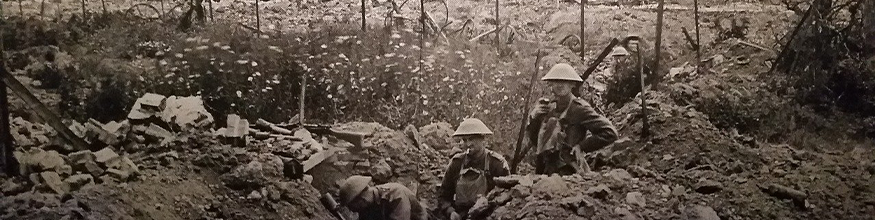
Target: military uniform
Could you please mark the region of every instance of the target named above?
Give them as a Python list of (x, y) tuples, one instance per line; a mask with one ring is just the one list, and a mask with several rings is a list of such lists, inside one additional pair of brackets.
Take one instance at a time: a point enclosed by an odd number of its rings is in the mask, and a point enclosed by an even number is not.
[[(473, 206), (473, 203), (468, 204), (460, 203), (457, 199), (462, 193), (473, 194), (481, 193), (484, 197), (494, 186), (493, 177), (506, 176), (510, 174), (509, 165), (502, 155), (487, 149), (485, 153), (480, 157), (476, 158), (468, 152), (464, 152), (454, 155), (450, 162), (445, 173), (441, 187), (441, 191), (440, 198), (445, 202), (452, 202), (453, 206), (458, 213), (465, 213)], [(472, 168), (483, 172), (485, 179), (485, 188), (479, 189), (472, 192), (461, 192), (469, 190), (457, 190), (461, 179), (465, 174), (463, 171)]]
[[(617, 138), (617, 130), (605, 116), (598, 112), (587, 102), (580, 98), (572, 96), (566, 103), (555, 103), (558, 107), (541, 115), (530, 115), (530, 121), (526, 128), (527, 136), (536, 149), (535, 168), (535, 174), (551, 174), (570, 175), (589, 168), (582, 159), (583, 153), (593, 152), (613, 143)], [(557, 64), (541, 79), (547, 81), (553, 80), (579, 82), (584, 82), (569, 64)], [(587, 137), (587, 131), (592, 135)]]
[(362, 212), (358, 212), (359, 220), (427, 220), (427, 213), (425, 207), (419, 201), (411, 190), (401, 184), (395, 183), (388, 183), (375, 186), (378, 194), (378, 198), (371, 207)]

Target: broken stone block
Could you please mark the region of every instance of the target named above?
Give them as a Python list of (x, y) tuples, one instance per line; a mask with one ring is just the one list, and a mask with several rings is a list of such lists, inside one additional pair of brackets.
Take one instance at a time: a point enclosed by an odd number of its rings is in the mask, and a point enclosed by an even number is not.
[(162, 95), (151, 93), (147, 93), (136, 101), (140, 103), (141, 107), (141, 108), (156, 111), (160, 111), (164, 108), (166, 97)]
[(642, 193), (638, 192), (631, 192), (627, 194), (625, 199), (627, 204), (634, 205), (632, 204), (637, 205), (641, 207), (645, 207), (646, 203), (646, 201)]
[(686, 208), (684, 212), (683, 219), (692, 220), (721, 220), (714, 209), (710, 207), (698, 205), (694, 205)]
[(93, 176), (89, 174), (76, 174), (78, 175), (73, 175), (64, 180), (65, 183), (68, 184), (71, 190), (77, 190), (84, 186), (89, 184), (93, 184), (94, 182)]
[(131, 173), (122, 170), (110, 168), (106, 170), (107, 175), (118, 181), (122, 182), (125, 181), (130, 177)]
[(27, 186), (26, 188), (24, 184), (19, 183), (18, 179), (12, 179), (14, 180), (9, 180), (4, 183), (0, 186), (0, 191), (3, 195), (7, 196), (16, 194), (21, 193), (27, 191)]
[(104, 171), (96, 162), (92, 161), (88, 161), (83, 165), (85, 169), (88, 173), (95, 176), (99, 176), (103, 174), (105, 172)]
[(89, 119), (89, 120), (85, 125), (89, 132), (94, 134), (98, 141), (107, 145), (113, 146), (119, 144), (120, 140), (118, 136), (103, 129), (103, 124), (93, 119)]
[(58, 173), (50, 171), (40, 173), (40, 177), (44, 184), (50, 189), (54, 192), (58, 194), (63, 194), (69, 192), (69, 186), (64, 182), (62, 180)]
[(241, 138), (245, 137), (249, 130), (249, 123), (246, 119), (242, 119), (242, 118), (235, 114), (231, 114), (227, 116), (227, 127), (224, 136), (230, 138)]
[(720, 182), (718, 182), (711, 180), (702, 180), (696, 184), (696, 192), (698, 192), (704, 194), (710, 194), (715, 193), (721, 191), (723, 186)]
[(163, 110), (165, 103), (165, 96), (151, 93), (147, 93), (142, 97), (137, 99), (128, 115), (128, 119), (135, 121), (142, 121), (151, 118)]
[(83, 165), (88, 162), (93, 162), (95, 159), (94, 153), (88, 150), (84, 150), (80, 151), (74, 152), (68, 155), (68, 158), (72, 165), (76, 166)]
[(125, 157), (121, 157), (121, 161), (120, 170), (126, 171), (130, 174), (138, 174), (139, 172), (138, 166), (129, 158), (126, 155)]
[(120, 156), (110, 148), (106, 147), (94, 153), (95, 158), (95, 162), (99, 163), (100, 164), (105, 164), (111, 160), (115, 159)]
[(61, 165), (63, 166), (56, 167), (55, 171), (60, 175), (64, 176), (68, 176), (72, 174), (73, 173), (73, 169), (72, 166), (68, 165)]
[(165, 100), (166, 105), (161, 113), (162, 119), (166, 122), (174, 124), (183, 129), (200, 128), (212, 124), (213, 120), (212, 116), (205, 108), (204, 102), (200, 96), (181, 97), (171, 96)]
[(159, 140), (164, 140), (173, 136), (173, 133), (157, 125), (153, 124), (152, 124), (145, 130), (145, 134)]
[(603, 184), (599, 184), (599, 185), (593, 188), (587, 189), (584, 193), (593, 197), (593, 198), (602, 199), (606, 199), (610, 195), (611, 191), (607, 185)]
[(626, 182), (631, 181), (632, 177), (626, 170), (622, 169), (616, 169), (612, 170), (608, 173), (606, 175), (611, 178), (617, 181), (622, 182)]

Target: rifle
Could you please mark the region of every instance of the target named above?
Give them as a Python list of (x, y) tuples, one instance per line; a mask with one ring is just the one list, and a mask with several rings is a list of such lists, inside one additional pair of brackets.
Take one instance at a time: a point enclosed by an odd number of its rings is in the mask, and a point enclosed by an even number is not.
[(531, 78), (527, 97), (525, 101), (525, 105), (521, 122), (521, 126), (518, 134), (518, 138), (516, 144), (514, 152), (514, 156), (511, 162), (511, 173), (515, 175), (517, 167), (519, 163), (525, 155), (525, 153), (521, 152), (522, 148), (522, 144), (525, 136), (526, 126), (528, 123), (528, 114), (524, 113), (530, 108), (530, 102), (533, 96), (534, 89), (539, 72), (539, 66), (542, 56), (540, 48), (536, 55), (535, 70)]
[(320, 201), (325, 208), (330, 212), (337, 218), (341, 220), (346, 220), (343, 216), (339, 211), (339, 205), (333, 198), (330, 193), (324, 193), (320, 199)]

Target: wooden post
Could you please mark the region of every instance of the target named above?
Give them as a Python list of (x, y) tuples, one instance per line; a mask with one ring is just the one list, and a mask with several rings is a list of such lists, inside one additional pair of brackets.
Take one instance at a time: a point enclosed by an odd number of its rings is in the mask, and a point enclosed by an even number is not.
[(18, 4), (20, 13), (20, 17), (24, 18), (22, 17), (24, 17), (23, 11), (22, 0), (18, 0)]
[(640, 47), (640, 43), (636, 45), (636, 50), (637, 62), (636, 66), (639, 72), (641, 92), (640, 91), (641, 101), (641, 112), (642, 122), (641, 139), (646, 139), (649, 135), (649, 123), (647, 114), (647, 110), (645, 84), (645, 75), (643, 66), (643, 62)]
[(83, 0), (81, 2), (82, 13), (83, 19), (88, 15), (86, 15), (87, 13), (86, 6), (86, 2), (87, 1)]
[[(495, 26), (497, 30), (501, 30), (499, 29), (498, 29), (501, 25), (499, 14), (499, 0), (495, 0), (495, 16), (496, 26)], [(497, 31), (493, 34), (495, 34), (495, 41), (496, 47), (500, 54), (500, 31)]]
[(101, 0), (102, 8), (104, 14), (107, 13), (107, 9), (106, 7), (105, 0)]
[(256, 0), (256, 5), (255, 3), (256, 11), (256, 29), (258, 33), (258, 34), (260, 38), (260, 32), (261, 34), (260, 27), (260, 12), (259, 1), (261, 0)]
[[(208, 2), (209, 11), (210, 19), (211, 22), (215, 22), (213, 13), (214, 9), (213, 11), (213, 5), (212, 0), (207, 0)], [(162, 12), (163, 14), (163, 10), (162, 8)], [(162, 1), (163, 3), (163, 0)]]
[[(424, 7), (424, 0), (420, 0), (420, 19), (421, 29), (419, 47), (420, 47), (418, 65), (419, 63), (419, 68), (418, 72), (420, 75), (423, 71), (423, 54), (425, 49), (424, 46), (424, 40), (426, 32), (426, 27)], [(416, 83), (418, 90), (418, 87), (419, 83)]]
[(664, 15), (664, 0), (660, 0), (658, 1), (656, 33), (654, 56), (655, 60), (653, 65), (652, 74), (659, 74), (659, 68), (661, 60), (661, 50), (662, 38)]
[[(362, 31), (365, 31), (366, 29), (366, 4), (365, 0), (361, 0), (361, 20), (362, 18), (361, 27)], [(392, 10), (391, 8), (390, 10)]]
[(301, 82), (301, 86), (299, 100), (299, 123), (302, 127), (303, 126), (305, 121), (305, 110), (304, 112), (305, 106), (305, 102), (307, 79), (307, 73), (303, 73), (301, 77), (302, 77)]
[(41, 0), (40, 9), (40, 16), (41, 20), (45, 21), (44, 20), (45, 4), (45, 0)]
[(702, 46), (700, 40), (700, 28), (698, 6), (698, 0), (693, 0), (694, 6), (694, 14), (695, 26), (695, 30), (696, 40), (695, 38), (696, 46), (696, 72), (697, 74), (701, 74), (701, 48)]
[[(18, 164), (13, 155), (13, 150), (12, 139), (10, 131), (11, 129), (9, 120), (10, 118), (8, 106), (9, 106), (6, 84), (0, 81), (0, 163), (2, 163), (4, 172), (11, 176), (18, 174)], [(0, 74), (7, 74), (5, 70), (5, 57), (2, 52), (6, 50), (3, 44), (4, 39), (2, 34), (0, 34)], [(5, 15), (2, 9), (2, 4), (0, 4), (0, 20), (5, 21)], [(2, 26), (0, 26), (0, 33), (4, 33)]]
[(584, 60), (586, 50), (585, 49), (585, 37), (586, 39), (585, 32), (585, 5), (587, 4), (587, 0), (579, 0), (581, 1), (580, 6), (580, 36), (579, 34), (580, 42), (580, 54), (581, 60)]

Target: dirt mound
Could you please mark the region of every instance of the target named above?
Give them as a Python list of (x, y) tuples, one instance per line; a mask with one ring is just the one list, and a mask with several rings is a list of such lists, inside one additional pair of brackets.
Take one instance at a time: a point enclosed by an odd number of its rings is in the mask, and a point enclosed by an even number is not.
[(434, 149), (426, 146), (417, 147), (412, 140), (400, 131), (395, 131), (377, 123), (354, 122), (338, 125), (337, 129), (360, 132), (371, 134), (364, 142), (364, 149), (345, 149), (339, 152), (334, 160), (324, 162), (310, 171), (314, 176), (313, 185), (322, 192), (332, 192), (336, 191), (338, 181), (342, 180), (352, 175), (364, 175), (373, 176), (376, 183), (398, 182), (416, 192), (420, 199), (429, 203), (433, 201), (436, 195), (436, 186), (440, 181), (439, 174), (447, 163), (447, 156), (440, 153)]

